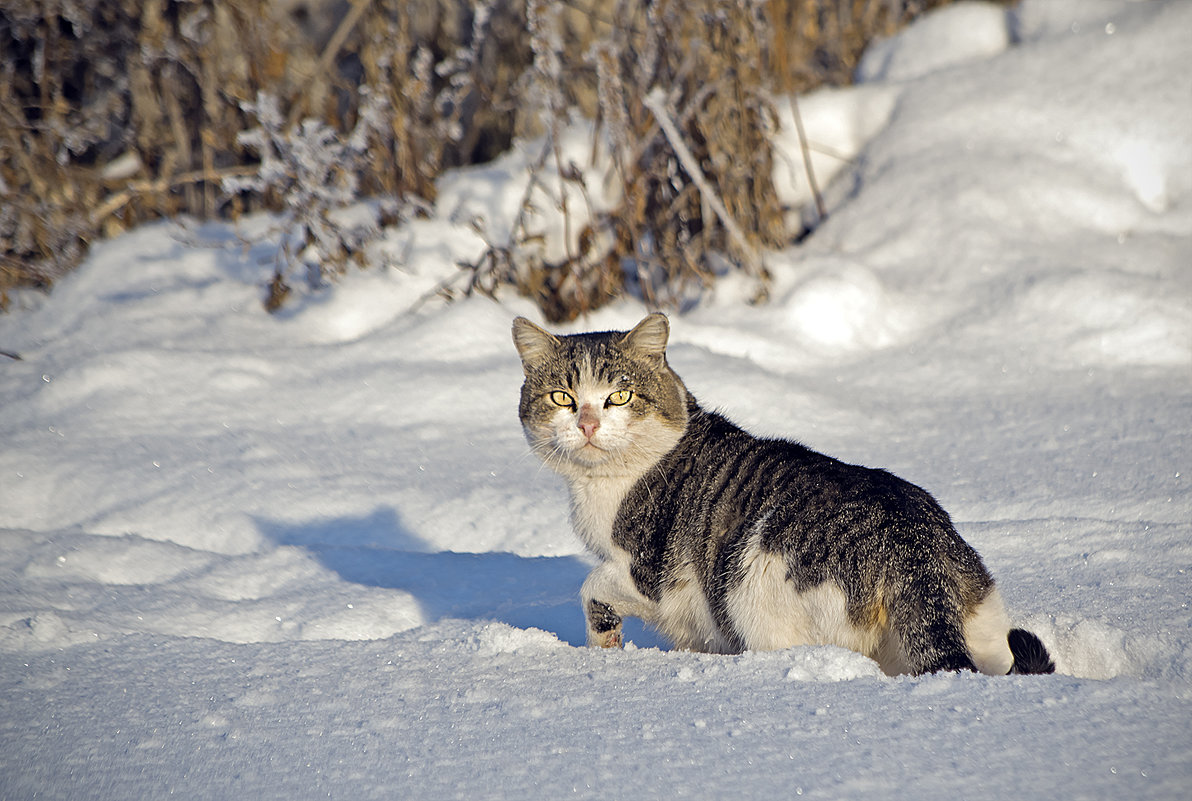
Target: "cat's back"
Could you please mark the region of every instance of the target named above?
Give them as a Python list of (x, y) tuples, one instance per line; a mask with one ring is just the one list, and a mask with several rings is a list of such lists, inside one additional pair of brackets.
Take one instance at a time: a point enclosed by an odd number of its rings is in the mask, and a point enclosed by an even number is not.
[[(687, 430), (675, 449), (664, 457), (642, 483), (656, 482), (687, 503), (696, 497), (709, 506), (724, 505), (735, 507), (744, 515), (782, 507), (819, 505), (838, 513), (838, 506), (862, 501), (873, 508), (893, 513), (901, 509), (917, 512), (937, 511), (938, 506), (926, 491), (884, 470), (849, 464), (816, 451), (794, 440), (754, 436), (717, 412), (707, 411), (691, 400)], [(649, 495), (649, 486), (640, 488)]]
[(752, 539), (754, 547), (791, 556), (792, 569), (812, 582), (842, 571), (845, 561), (863, 559), (877, 563), (893, 550), (906, 554), (921, 549), (967, 561), (972, 550), (963, 545), (946, 512), (927, 491), (884, 470), (848, 464), (787, 439), (756, 437), (717, 413), (705, 411), (692, 400), (687, 431), (676, 447), (636, 484), (623, 502), (616, 532), (619, 546), (638, 553), (652, 553), (659, 569), (668, 561), (701, 559), (710, 571), (721, 554)]

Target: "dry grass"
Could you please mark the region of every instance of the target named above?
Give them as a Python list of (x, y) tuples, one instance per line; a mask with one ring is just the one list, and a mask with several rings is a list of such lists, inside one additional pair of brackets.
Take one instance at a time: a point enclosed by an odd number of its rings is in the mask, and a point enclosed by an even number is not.
[(152, 2), (133, 0), (12, 0), (0, 13), (0, 220), (1, 293), (13, 286), (46, 286), (76, 264), (96, 237), (113, 235), (143, 221), (185, 213), (211, 217), (225, 211), (219, 188), (221, 177), (249, 170), (237, 137), (247, 121), (237, 102), (262, 87), (286, 82), (292, 39), (268, 23), (268, 0), (251, 0), (239, 4)]
[[(487, 160), (507, 149), (516, 135), (552, 134), (574, 113), (596, 118), (609, 145), (623, 203), (577, 230), (566, 258), (548, 264), (523, 226), (469, 269), (468, 292), (510, 283), (535, 299), (552, 321), (572, 318), (630, 289), (655, 305), (679, 305), (728, 263), (753, 274), (764, 297), (766, 274), (758, 253), (789, 240), (771, 183), (772, 96), (848, 81), (866, 41), (891, 31), (938, 2), (907, 0), (693, 0), (567, 0), (352, 0), (320, 27), (319, 4), (270, 0), (9, 0), (0, 11), (0, 306), (14, 287), (48, 287), (83, 258), (91, 242), (153, 219), (172, 216), (229, 217), (257, 209), (303, 209), (301, 241), (289, 242), (264, 296), (271, 309), (285, 302), (304, 248), (321, 259), (315, 277), (334, 275), (359, 260), (363, 233), (337, 230), (328, 213), (347, 195), (391, 197), (394, 221), (434, 203), (436, 177), (446, 168)], [(300, 148), (338, 140), (344, 144), (338, 167), (321, 175), (296, 175)], [(578, 204), (584, 196), (581, 176), (547, 147), (539, 169), (552, 172)], [(271, 102), (279, 116), (267, 125), (260, 103)]]

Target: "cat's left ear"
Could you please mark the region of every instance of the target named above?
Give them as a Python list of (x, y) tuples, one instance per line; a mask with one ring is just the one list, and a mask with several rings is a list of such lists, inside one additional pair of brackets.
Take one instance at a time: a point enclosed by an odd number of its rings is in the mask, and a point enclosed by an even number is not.
[(658, 311), (648, 315), (630, 331), (626, 333), (621, 341), (622, 346), (662, 362), (665, 358), (665, 352), (669, 334), (669, 323), (667, 317)]
[(561, 343), (555, 336), (523, 317), (519, 317), (514, 320), (512, 327), (513, 340), (521, 358), (524, 370), (528, 372), (531, 366), (539, 363), (555, 352)]

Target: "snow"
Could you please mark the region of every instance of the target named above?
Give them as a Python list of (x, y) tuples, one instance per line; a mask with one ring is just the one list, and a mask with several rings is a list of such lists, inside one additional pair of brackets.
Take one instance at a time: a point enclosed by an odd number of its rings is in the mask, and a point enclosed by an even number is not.
[(1009, 18), (1001, 6), (985, 2), (965, 2), (942, 8), (898, 36), (872, 43), (868, 47), (857, 70), (857, 79), (866, 82), (878, 80), (899, 81), (917, 78), (947, 68), (971, 62), (982, 62), (1004, 51), (1010, 44)]
[[(443, 304), (432, 291), (512, 226), (539, 143), (445, 178), (436, 215), (385, 233), (371, 270), (355, 272), (269, 317), (258, 301), (272, 267), (268, 218), (240, 225), (155, 224), (96, 246), (86, 264), (45, 297), (0, 317), (0, 348), (23, 356), (0, 367), (0, 798), (162, 798), (720, 798), (1184, 798), (1192, 774), (1192, 456), (1192, 3), (1028, 0), (1004, 15), (979, 2), (946, 8), (870, 51), (858, 85), (800, 99), (816, 158), (837, 162), (826, 221), (800, 246), (765, 256), (774, 280), (769, 304), (748, 306), (749, 282), (729, 275), (674, 322), (670, 361), (700, 399), (760, 433), (789, 435), (843, 459), (888, 468), (934, 492), (997, 577), (1015, 622), (1036, 631), (1058, 658), (1051, 677), (883, 677), (866, 658), (830, 646), (727, 657), (675, 652), (638, 624), (624, 652), (586, 649), (577, 591), (591, 562), (570, 532), (562, 483), (530, 457), (515, 416), (520, 372), (508, 324), (534, 307), (510, 294)], [(784, 132), (786, 159), (775, 168), (785, 199), (806, 198), (797, 142)], [(632, 326), (646, 310), (627, 300), (567, 327), (576, 330)], [(589, 142), (580, 130), (564, 144), (581, 165)], [(537, 225), (559, 237), (543, 200)]]

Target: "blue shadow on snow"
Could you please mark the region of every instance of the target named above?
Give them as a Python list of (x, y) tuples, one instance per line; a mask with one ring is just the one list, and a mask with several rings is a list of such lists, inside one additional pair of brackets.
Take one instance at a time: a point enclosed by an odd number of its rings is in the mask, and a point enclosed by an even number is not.
[[(279, 545), (300, 546), (347, 581), (368, 586), (403, 590), (415, 597), (427, 621), (443, 619), (494, 620), (519, 628), (538, 628), (555, 634), (562, 641), (579, 647), (585, 644), (585, 629), (578, 593), (590, 566), (575, 557), (525, 557), (503, 552), (469, 553), (430, 550), (429, 544), (410, 531), (393, 508), (380, 507), (367, 517), (340, 518), (295, 524), (258, 518), (254, 521), (263, 534)], [(665, 643), (635, 620), (626, 620), (626, 638), (643, 647), (665, 647)]]

